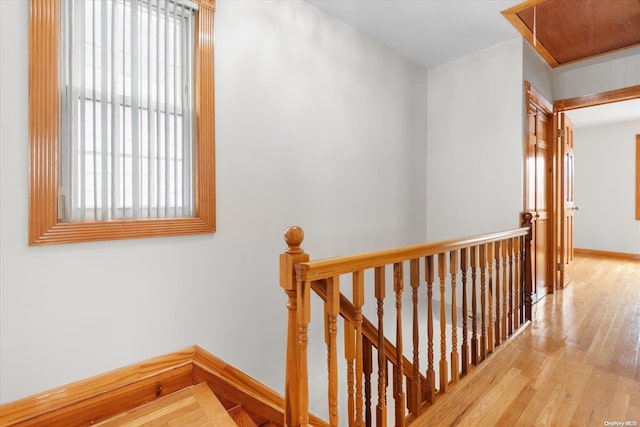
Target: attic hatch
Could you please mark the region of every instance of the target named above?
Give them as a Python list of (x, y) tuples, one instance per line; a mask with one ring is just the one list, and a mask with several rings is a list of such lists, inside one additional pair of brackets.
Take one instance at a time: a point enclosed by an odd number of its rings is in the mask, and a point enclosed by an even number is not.
[(511, 23), (545, 60), (552, 68), (615, 51), (640, 45), (640, 0), (529, 0), (501, 12), (510, 23)]

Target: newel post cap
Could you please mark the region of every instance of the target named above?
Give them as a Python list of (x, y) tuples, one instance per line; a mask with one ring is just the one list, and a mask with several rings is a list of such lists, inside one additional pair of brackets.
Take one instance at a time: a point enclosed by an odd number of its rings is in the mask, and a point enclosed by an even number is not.
[(284, 232), (284, 239), (288, 246), (287, 250), (284, 253), (280, 254), (280, 281), (281, 287), (288, 291), (296, 291), (296, 275), (295, 268), (296, 264), (309, 261), (309, 257), (300, 246), (304, 238), (304, 233), (301, 227), (295, 226), (291, 226)]
[(300, 245), (304, 238), (304, 232), (302, 228), (298, 226), (291, 226), (287, 228), (284, 234), (284, 239), (288, 246), (286, 253), (291, 254), (303, 253), (304, 252)]

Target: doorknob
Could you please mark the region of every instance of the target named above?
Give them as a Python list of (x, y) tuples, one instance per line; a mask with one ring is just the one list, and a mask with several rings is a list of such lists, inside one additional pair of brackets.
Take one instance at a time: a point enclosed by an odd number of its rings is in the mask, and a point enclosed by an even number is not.
[(580, 206), (574, 206), (572, 209), (572, 210), (577, 211), (581, 210), (580, 209)]

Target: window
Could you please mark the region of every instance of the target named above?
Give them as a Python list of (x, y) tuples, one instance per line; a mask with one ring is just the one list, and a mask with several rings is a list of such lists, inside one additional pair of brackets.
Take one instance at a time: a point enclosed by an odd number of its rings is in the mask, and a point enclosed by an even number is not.
[(192, 216), (193, 56), (196, 4), (182, 0), (181, 4), (163, 1), (82, 0), (62, 2), (61, 15), (61, 133), (62, 191), (59, 197), (60, 217), (72, 221), (151, 218)]
[(213, 232), (215, 228), (213, 36), (214, 0), (32, 0), (30, 23), (30, 204), (29, 241), (31, 245)]

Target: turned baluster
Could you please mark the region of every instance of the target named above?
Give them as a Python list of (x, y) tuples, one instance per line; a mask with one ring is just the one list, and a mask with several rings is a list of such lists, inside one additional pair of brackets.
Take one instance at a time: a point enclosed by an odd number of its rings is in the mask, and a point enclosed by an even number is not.
[(459, 358), (457, 336), (457, 297), (456, 293), (457, 281), (458, 259), (458, 254), (456, 250), (449, 252), (450, 261), (449, 262), (451, 279), (452, 299), (451, 307), (452, 329), (452, 341), (451, 364), (451, 381), (455, 386), (459, 379)]
[[(303, 281), (299, 279), (297, 284), (298, 290), (298, 329), (299, 365), (300, 401), (300, 425), (303, 427), (309, 425), (309, 415), (308, 411), (309, 397), (308, 364), (308, 357), (307, 353), (308, 343), (308, 326), (310, 322), (310, 303), (311, 283), (308, 281)], [(296, 267), (296, 273), (300, 276), (303, 269), (299, 263)]]
[(378, 334), (377, 338), (378, 348), (378, 402), (376, 410), (376, 423), (377, 427), (382, 427), (386, 426), (387, 414), (386, 394), (387, 384), (387, 362), (385, 354), (384, 318), (385, 278), (385, 267), (376, 267), (374, 272), (375, 292), (375, 296), (377, 300), (378, 328)]
[(526, 273), (527, 268), (525, 264), (526, 263), (525, 246), (525, 236), (521, 236), (518, 243), (519, 245), (519, 254), (518, 258), (520, 266), (519, 267), (519, 279), (517, 284), (519, 297), (518, 301), (519, 317), (519, 322), (521, 326), (525, 321), (524, 298), (525, 300), (524, 291), (524, 285)]
[(363, 336), (363, 363), (364, 385), (364, 392), (365, 396), (364, 400), (365, 410), (364, 425), (368, 426), (372, 426), (371, 397), (372, 392), (371, 381), (371, 376), (373, 371), (372, 356), (372, 344), (367, 338)]
[[(309, 257), (300, 246), (304, 237), (304, 232), (299, 226), (288, 227), (284, 235), (288, 248), (280, 257), (280, 286), (284, 289), (288, 299), (287, 305), (288, 313), (286, 365), (285, 384), (285, 425), (292, 427), (300, 425), (302, 420), (308, 419), (308, 414), (303, 414), (304, 409), (308, 407), (308, 389), (302, 390), (308, 383), (306, 367), (306, 360), (302, 363), (301, 358), (306, 356), (306, 328), (304, 321), (308, 318), (310, 309), (308, 305), (304, 306), (299, 305), (299, 283), (296, 277), (296, 264), (309, 262)], [(302, 337), (305, 344), (305, 353), (300, 352), (300, 341)], [(301, 335), (300, 320), (303, 320), (303, 332)], [(306, 398), (306, 402), (301, 402)]]
[(532, 223), (533, 215), (529, 212), (523, 214), (523, 221), (522, 226), (528, 228), (529, 230), (527, 234), (524, 238), (524, 257), (523, 261), (524, 265), (523, 282), (523, 291), (524, 299), (523, 303), (524, 317), (524, 321), (528, 321), (532, 320), (532, 301), (533, 285), (532, 262), (531, 252), (532, 238)]
[(356, 354), (355, 346), (355, 328), (352, 323), (345, 319), (344, 322), (344, 331), (345, 339), (344, 348), (347, 371), (347, 402), (348, 426), (355, 426), (355, 352)]
[(487, 255), (486, 253), (487, 249), (485, 244), (482, 244), (479, 249), (481, 280), (481, 328), (480, 351), (480, 356), (481, 360), (485, 360), (487, 353), (487, 337), (486, 314), (486, 275)]
[(362, 307), (364, 303), (364, 271), (357, 271), (353, 273), (353, 299), (355, 323), (355, 341), (356, 345), (355, 354), (356, 358), (355, 363), (355, 384), (356, 388), (355, 401), (355, 425), (359, 427), (364, 425), (363, 414), (363, 364), (362, 333), (362, 323), (363, 319), (362, 312)]
[(448, 364), (446, 356), (446, 316), (445, 293), (446, 267), (446, 258), (444, 253), (438, 254), (438, 270), (440, 285), (440, 347), (439, 377), (439, 391), (446, 394), (448, 382)]
[[(501, 292), (501, 288), (500, 284), (501, 280), (501, 261), (500, 263), (502, 242), (497, 240), (494, 244), (495, 250), (495, 280), (493, 281), (494, 285), (495, 310), (494, 331), (495, 345), (496, 347), (500, 345), (501, 339), (500, 323), (501, 321), (501, 305), (500, 300)], [(504, 288), (504, 282), (502, 286)]]
[(502, 241), (502, 309), (500, 318), (501, 322), (501, 338), (504, 342), (507, 338), (507, 320), (509, 316), (508, 309), (507, 293), (508, 287), (508, 279), (510, 271), (507, 268), (508, 252), (508, 248), (509, 240)]
[(521, 268), (520, 264), (521, 256), (521, 239), (522, 238), (518, 237), (514, 239), (514, 299), (514, 329), (516, 330), (520, 327), (521, 305), (520, 299), (521, 299), (520, 291), (521, 275)]
[(339, 277), (327, 278), (327, 301), (325, 305), (327, 317), (327, 327), (325, 333), (325, 339), (327, 347), (328, 356), (328, 391), (329, 413), (329, 424), (332, 426), (338, 426), (338, 372), (337, 349), (337, 318), (339, 314), (340, 306), (340, 300)]
[(409, 402), (409, 411), (414, 414), (417, 414), (420, 406), (421, 400), (419, 357), (419, 331), (418, 326), (419, 322), (418, 315), (418, 290), (420, 285), (419, 268), (419, 259), (412, 259), (410, 262), (410, 285), (412, 289), (413, 317), (413, 376), (411, 380), (411, 390)]
[(468, 254), (468, 248), (464, 248), (460, 250), (460, 262), (462, 286), (462, 317), (463, 315), (462, 324), (463, 328), (462, 345), (461, 352), (462, 350), (462, 374), (465, 375), (468, 373), (469, 358), (468, 335), (468, 317), (467, 294), (467, 276)]
[(395, 420), (396, 426), (405, 426), (405, 396), (403, 384), (403, 372), (402, 370), (403, 358), (402, 319), (402, 310), (403, 276), (403, 263), (394, 263), (393, 267), (396, 314), (396, 356), (397, 362), (394, 366), (394, 385), (393, 389), (395, 405)]
[(508, 248), (509, 282), (509, 290), (508, 313), (508, 335), (511, 336), (514, 330), (513, 303), (514, 299), (513, 290), (513, 284), (515, 271), (514, 270), (514, 238), (509, 239)]
[(477, 319), (478, 312), (477, 309), (477, 271), (478, 267), (477, 262), (477, 258), (478, 248), (474, 246), (470, 250), (471, 278), (472, 276), (472, 327), (471, 350), (471, 363), (477, 366), (478, 362), (478, 350)]
[(434, 359), (433, 336), (433, 284), (435, 279), (434, 262), (434, 258), (432, 255), (425, 257), (425, 280), (427, 283), (427, 326), (428, 364), (426, 377), (427, 387), (426, 398), (429, 403), (434, 403), (435, 399), (435, 380)]
[(487, 353), (493, 353), (495, 348), (494, 325), (494, 297), (493, 274), (494, 252), (494, 246), (492, 242), (487, 244), (487, 256), (488, 268), (487, 272), (488, 276), (488, 290), (487, 288), (488, 296), (488, 314), (487, 343)]

